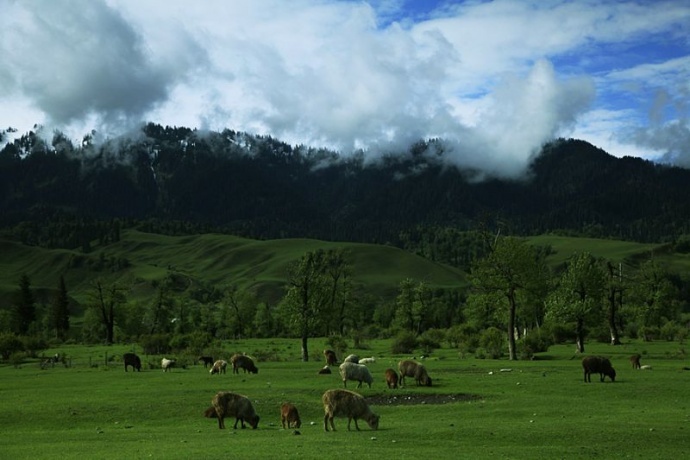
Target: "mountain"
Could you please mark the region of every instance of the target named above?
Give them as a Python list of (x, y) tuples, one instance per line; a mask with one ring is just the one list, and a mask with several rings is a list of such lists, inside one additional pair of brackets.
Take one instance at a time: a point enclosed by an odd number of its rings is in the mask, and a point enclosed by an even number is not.
[(226, 130), (202, 133), (187, 128), (165, 127), (150, 123), (135, 137), (115, 139), (99, 144), (89, 134), (78, 147), (57, 132), (50, 144), (31, 131), (0, 150), (0, 226), (11, 229), (24, 243), (71, 248), (88, 245), (95, 238), (112, 240), (119, 228), (103, 222), (137, 222), (140, 229), (169, 234), (220, 232), (255, 238), (315, 238), (323, 240), (407, 245), (406, 236), (422, 228), (451, 228), (459, 231), (500, 227), (512, 235), (534, 235), (550, 232), (644, 242), (669, 241), (690, 230), (690, 171), (634, 158), (618, 159), (584, 141), (560, 139), (544, 146), (531, 165), (527, 176), (518, 180), (478, 179), (476, 172), (448, 166), (441, 140), (420, 141), (407, 151), (382, 156), (378, 162), (370, 162), (361, 153), (345, 157), (329, 150), (289, 145), (273, 138)]

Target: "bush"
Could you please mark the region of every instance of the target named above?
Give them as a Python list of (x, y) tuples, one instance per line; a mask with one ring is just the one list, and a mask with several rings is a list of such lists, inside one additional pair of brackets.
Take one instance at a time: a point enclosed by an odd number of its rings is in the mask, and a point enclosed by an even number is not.
[(643, 339), (643, 340), (648, 342), (650, 341), (657, 340), (660, 336), (660, 331), (658, 327), (652, 326), (644, 326), (640, 328), (639, 332)]
[(484, 352), (489, 357), (493, 359), (497, 359), (503, 356), (505, 348), (505, 334), (499, 328), (491, 327), (482, 332), (480, 339), (480, 344)]
[(16, 334), (12, 333), (2, 333), (0, 336), (0, 354), (4, 360), (8, 360), (13, 354), (24, 350), (24, 345), (20, 339)]
[(418, 344), (416, 336), (412, 332), (404, 331), (397, 334), (393, 340), (392, 347), (392, 354), (406, 354), (413, 353)]
[(535, 329), (528, 332), (518, 343), (518, 353), (521, 359), (532, 359), (535, 353), (544, 352), (552, 345), (550, 334), (539, 329)]
[(336, 356), (344, 356), (348, 348), (348, 344), (342, 336), (338, 335), (333, 335), (328, 338), (326, 342), (327, 346), (336, 353)]
[(47, 342), (43, 338), (34, 336), (27, 336), (22, 338), (24, 349), (29, 357), (36, 358), (40, 352), (45, 351), (48, 347)]
[(445, 336), (449, 346), (454, 347), (459, 349), (460, 353), (473, 353), (479, 345), (479, 336), (475, 328), (467, 324), (461, 324), (459, 325), (455, 325), (447, 330)]
[(433, 350), (441, 347), (441, 343), (445, 340), (445, 331), (438, 329), (430, 329), (421, 334), (418, 340), (418, 344), (426, 354), (430, 354)]
[(154, 334), (150, 335), (145, 335), (140, 337), (140, 342), (144, 354), (151, 355), (161, 355), (170, 353), (171, 349), (170, 344), (171, 338), (169, 334)]

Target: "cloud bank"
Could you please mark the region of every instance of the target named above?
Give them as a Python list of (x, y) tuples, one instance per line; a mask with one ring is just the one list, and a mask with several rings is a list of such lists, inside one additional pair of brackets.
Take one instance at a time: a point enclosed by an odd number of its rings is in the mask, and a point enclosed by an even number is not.
[[(0, 25), (0, 86), (0, 125), (13, 126), (30, 121), (81, 135), (93, 129), (115, 136), (145, 121), (214, 130), (231, 129), (274, 136), (291, 143), (335, 148), (345, 155), (359, 148), (372, 154), (404, 147), (420, 139), (438, 137), (448, 140), (450, 161), (459, 166), (474, 168), (499, 177), (518, 177), (543, 143), (559, 135), (582, 137), (616, 154), (628, 152), (688, 165), (687, 136), (688, 67), (687, 42), (690, 7), (678, 2), (655, 3), (546, 1), (442, 2), (425, 10), (410, 10), (404, 2), (363, 2), (324, 0), (223, 0), (193, 1), (74, 0), (68, 3), (5, 0)], [(655, 52), (655, 62), (629, 60), (645, 51), (640, 47), (665, 40), (675, 44), (667, 57)]]

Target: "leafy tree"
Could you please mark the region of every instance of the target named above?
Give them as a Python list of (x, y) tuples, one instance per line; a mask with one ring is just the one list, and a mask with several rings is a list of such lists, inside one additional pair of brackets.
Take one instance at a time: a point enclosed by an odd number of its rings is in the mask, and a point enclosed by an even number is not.
[(69, 331), (70, 325), (69, 298), (63, 275), (61, 275), (58, 284), (57, 291), (53, 300), (52, 309), (52, 320), (57, 339), (65, 340)]
[(549, 277), (548, 270), (542, 253), (522, 240), (514, 237), (497, 237), (489, 254), (474, 264), (470, 276), (473, 290), (468, 298), (468, 307), (475, 310), (479, 309), (484, 311), (484, 316), (500, 323), (508, 337), (509, 359), (517, 360), (516, 338), (517, 318), (519, 309), (530, 302), (536, 302), (539, 296), (545, 292)]
[(417, 283), (408, 277), (399, 284), (399, 293), (396, 300), (395, 324), (404, 330), (411, 332), (417, 336), (424, 330), (424, 323), (429, 313), (432, 299), (431, 291), (424, 282)]
[(24, 345), (20, 338), (16, 334), (11, 332), (5, 333), (0, 333), (0, 355), (4, 360), (8, 360), (12, 354), (20, 351), (24, 350)]
[(606, 285), (607, 313), (607, 318), (610, 334), (610, 345), (621, 345), (618, 327), (618, 316), (620, 311), (623, 307), (623, 294), (626, 288), (626, 284), (623, 279), (621, 265), (617, 271), (609, 260), (606, 264), (606, 274), (607, 272)]
[(568, 262), (566, 270), (562, 275), (558, 286), (551, 296), (548, 302), (548, 313), (556, 321), (575, 322), (577, 351), (581, 353), (585, 351), (584, 339), (586, 326), (594, 324), (601, 320), (606, 283), (606, 275), (600, 263), (590, 253), (584, 252), (573, 255)]
[(92, 308), (97, 312), (105, 332), (105, 343), (110, 344), (114, 343), (114, 333), (117, 315), (119, 306), (125, 303), (126, 299), (125, 290), (124, 286), (114, 283), (107, 287), (103, 280), (99, 278), (93, 281), (90, 295), (92, 302)]
[(308, 338), (313, 336), (324, 324), (325, 314), (332, 298), (332, 287), (326, 274), (328, 265), (328, 252), (321, 250), (307, 252), (298, 262), (292, 264), (288, 270), (288, 290), (283, 300), (284, 311), (288, 320), (301, 339), (301, 347), (302, 359), (305, 363), (309, 360), (308, 347)]
[(635, 281), (631, 289), (631, 302), (638, 320), (643, 326), (661, 328), (666, 321), (679, 319), (678, 291), (671, 282), (666, 271), (657, 261), (651, 259), (643, 263), (635, 277)]
[(19, 285), (19, 289), (16, 300), (15, 309), (15, 317), (17, 332), (21, 335), (25, 335), (29, 332), (29, 328), (36, 319), (36, 309), (34, 296), (31, 290), (31, 285), (30, 278), (25, 274), (20, 276)]
[(220, 323), (229, 327), (231, 337), (237, 339), (244, 338), (256, 314), (256, 300), (250, 294), (245, 291), (240, 291), (236, 285), (231, 285), (225, 291), (222, 303), (224, 307), (222, 312), (223, 318)]

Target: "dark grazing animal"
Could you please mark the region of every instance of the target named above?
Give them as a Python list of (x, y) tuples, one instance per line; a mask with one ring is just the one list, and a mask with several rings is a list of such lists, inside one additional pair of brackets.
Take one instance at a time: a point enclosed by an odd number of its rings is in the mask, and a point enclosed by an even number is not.
[(214, 362), (215, 362), (212, 356), (199, 356), (198, 361), (203, 362), (204, 366), (204, 368), (207, 368), (208, 365), (213, 366)]
[(398, 380), (399, 380), (397, 372), (393, 369), (389, 368), (385, 370), (385, 378), (387, 385), (389, 389), (394, 389), (398, 388)]
[(583, 358), (582, 363), (584, 374), (584, 382), (591, 382), (591, 374), (596, 373), (600, 374), (600, 380), (602, 383), (607, 375), (610, 378), (612, 382), (615, 382), (616, 373), (608, 359), (600, 356), (588, 356)]
[(323, 353), (326, 359), (326, 362), (328, 366), (332, 366), (337, 364), (337, 358), (335, 353), (333, 350), (325, 349)]
[(281, 424), (283, 428), (301, 428), (301, 422), (299, 414), (297, 408), (293, 404), (289, 403), (283, 403), (281, 406)]
[(131, 366), (133, 370), (141, 371), (141, 362), (140, 357), (133, 353), (125, 353), (123, 356), (125, 371), (128, 372), (128, 366)]
[(246, 374), (248, 371), (249, 373), (258, 374), (258, 369), (251, 358), (245, 355), (238, 354), (234, 354), (230, 359), (233, 369), (233, 374), (239, 374), (239, 369), (242, 368)]
[(424, 365), (411, 360), (403, 360), (398, 363), (400, 378), (399, 382), (402, 387), (404, 384), (405, 377), (413, 377), (419, 387), (420, 385), (427, 386), (432, 386), (432, 379), (430, 378)]
[(362, 419), (366, 421), (371, 429), (378, 430), (380, 416), (372, 412), (364, 398), (360, 394), (344, 389), (333, 389), (325, 392), (322, 397), (322, 401), (324, 406), (324, 427), (325, 431), (329, 431), (329, 423), (333, 431), (335, 431), (334, 421), (334, 417), (344, 417), (348, 418), (348, 430), (350, 430), (352, 420), (354, 420), (356, 429), (359, 431), (357, 420)]
[(639, 354), (635, 354), (630, 357), (630, 361), (633, 369), (640, 369), (641, 367), (640, 358), (641, 360), (641, 355)]
[(212, 407), (207, 409), (204, 414), (207, 418), (217, 418), (220, 430), (225, 428), (224, 418), (229, 417), (236, 417), (234, 429), (237, 429), (237, 423), (241, 421), (241, 429), (246, 428), (245, 421), (254, 429), (258, 427), (259, 417), (256, 413), (250, 401), (247, 397), (232, 392), (222, 391), (216, 394), (212, 399)]

